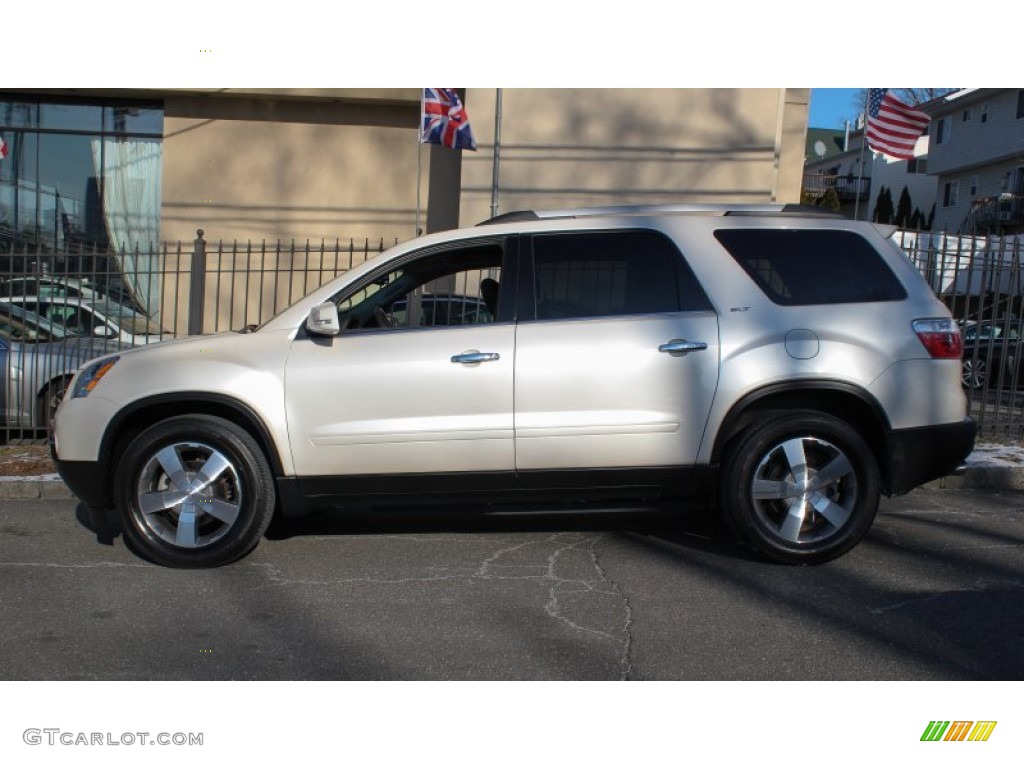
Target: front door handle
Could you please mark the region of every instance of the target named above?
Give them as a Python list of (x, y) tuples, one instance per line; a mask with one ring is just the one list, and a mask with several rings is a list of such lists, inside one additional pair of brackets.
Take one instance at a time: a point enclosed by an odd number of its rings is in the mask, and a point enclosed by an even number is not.
[(669, 353), (684, 354), (692, 351), (707, 350), (707, 344), (703, 342), (692, 342), (681, 339), (674, 339), (658, 347), (659, 352)]
[(500, 359), (500, 354), (491, 352), (490, 353), (475, 351), (468, 351), (451, 357), (451, 363), (474, 364), (492, 361), (496, 361)]

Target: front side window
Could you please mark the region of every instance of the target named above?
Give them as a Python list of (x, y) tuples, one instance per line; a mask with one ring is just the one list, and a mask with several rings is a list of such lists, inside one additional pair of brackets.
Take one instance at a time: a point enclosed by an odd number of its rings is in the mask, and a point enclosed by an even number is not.
[(567, 233), (534, 236), (533, 241), (535, 304), (536, 320), (550, 320), (702, 310), (710, 307), (705, 295), (676, 248), (664, 235), (651, 231)]
[(501, 288), (504, 249), (496, 242), (467, 246), (432, 254), (407, 262), (352, 289), (347, 289), (336, 298), (342, 330), (349, 331), (364, 329), (448, 327), (496, 322), (499, 318), (499, 297), (504, 293)]
[(840, 230), (723, 229), (715, 231), (715, 237), (771, 301), (786, 306), (903, 300), (906, 296), (906, 291), (877, 251), (862, 237), (856, 233)]

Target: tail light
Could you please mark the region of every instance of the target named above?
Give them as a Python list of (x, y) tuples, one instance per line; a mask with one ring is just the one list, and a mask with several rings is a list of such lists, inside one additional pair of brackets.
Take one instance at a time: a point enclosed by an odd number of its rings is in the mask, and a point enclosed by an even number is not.
[(945, 359), (958, 359), (962, 357), (963, 351), (963, 340), (958, 326), (952, 319), (945, 318), (916, 319), (911, 325), (932, 358)]

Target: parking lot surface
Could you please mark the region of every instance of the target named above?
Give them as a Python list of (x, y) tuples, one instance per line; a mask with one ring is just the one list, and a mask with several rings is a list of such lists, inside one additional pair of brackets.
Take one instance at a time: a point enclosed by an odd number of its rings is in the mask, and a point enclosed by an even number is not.
[(253, 554), (234, 565), (207, 571), (179, 571), (152, 566), (128, 551), (114, 526), (70, 500), (0, 500), (0, 655), (3, 679), (118, 679), (741, 680), (1018, 680), (1024, 675), (1020, 644), (1024, 631), (1024, 492), (922, 490), (885, 502), (867, 539), (847, 556), (826, 565), (802, 568), (770, 564), (737, 545), (711, 517), (664, 507), (621, 509), (572, 508), (348, 510), (275, 526)]

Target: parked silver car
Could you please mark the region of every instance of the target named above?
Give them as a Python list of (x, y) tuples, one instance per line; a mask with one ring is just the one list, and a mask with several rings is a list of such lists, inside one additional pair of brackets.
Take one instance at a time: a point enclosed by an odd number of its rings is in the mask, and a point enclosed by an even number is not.
[[(859, 542), (873, 522), (881, 494), (898, 494), (955, 469), (973, 447), (974, 432), (959, 379), (962, 341), (958, 327), (908, 260), (874, 225), (786, 206), (666, 206), (517, 213), (468, 229), (431, 235), (395, 247), (316, 291), (253, 332), (166, 342), (95, 361), (78, 373), (56, 417), (54, 455), (61, 475), (84, 502), (118, 507), (126, 541), (144, 557), (169, 566), (198, 567), (229, 563), (256, 547), (275, 510), (290, 516), (332, 504), (440, 500), (712, 498), (740, 539), (770, 557), (789, 563), (815, 563), (839, 556)], [(443, 323), (430, 324), (434, 313), (409, 313), (420, 296), (446, 294), (479, 297), (487, 312), (445, 313)]]
[(127, 345), (141, 345), (155, 343), (169, 336), (170, 332), (151, 319), (131, 308), (111, 301), (93, 301), (82, 298), (72, 298), (61, 296), (25, 296), (6, 299), (11, 303), (21, 306), (65, 328), (70, 336), (91, 336), (99, 338), (116, 340)]
[(17, 306), (0, 302), (0, 375), (3, 379), (0, 394), (4, 424), (9, 427), (43, 429), (47, 427), (75, 372), (87, 361), (125, 347), (107, 339), (69, 337), (63, 328)]

